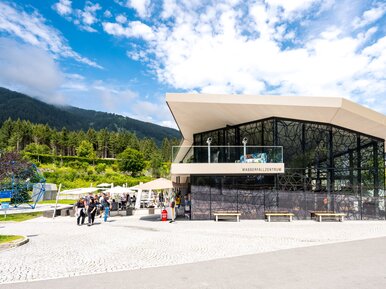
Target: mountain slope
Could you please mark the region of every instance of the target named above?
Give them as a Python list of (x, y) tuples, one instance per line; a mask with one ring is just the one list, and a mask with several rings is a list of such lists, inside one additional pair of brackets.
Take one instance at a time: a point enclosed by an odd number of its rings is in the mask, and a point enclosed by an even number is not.
[(66, 106), (61, 107), (48, 104), (24, 94), (13, 91), (0, 87), (0, 124), (10, 117), (15, 120), (19, 118), (24, 120), (28, 120), (34, 123), (38, 123), (47, 124), (52, 127), (58, 129), (65, 127), (70, 130), (78, 130), (82, 129), (86, 132), (89, 128), (93, 128), (97, 130), (105, 128), (111, 131), (116, 131), (122, 129), (135, 132), (137, 136), (141, 138), (145, 137), (152, 138), (159, 144), (166, 137), (171, 138), (175, 137), (180, 139), (181, 135), (177, 130), (138, 120), (110, 113), (100, 112), (82, 109), (74, 107)]

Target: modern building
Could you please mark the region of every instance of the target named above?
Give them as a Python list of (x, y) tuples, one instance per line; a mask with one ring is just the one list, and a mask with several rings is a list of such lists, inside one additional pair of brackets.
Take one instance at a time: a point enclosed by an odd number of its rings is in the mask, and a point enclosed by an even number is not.
[(298, 219), (309, 219), (311, 211), (332, 211), (345, 213), (349, 219), (385, 219), (385, 158), (386, 116), (344, 98), (332, 97), (301, 97), (191, 94), (166, 94), (166, 101), (183, 136), (182, 146), (173, 148), (172, 178), (191, 199), (191, 219), (212, 219), (214, 211), (223, 210), (240, 211), (242, 218), (264, 218), (264, 211), (292, 211)]

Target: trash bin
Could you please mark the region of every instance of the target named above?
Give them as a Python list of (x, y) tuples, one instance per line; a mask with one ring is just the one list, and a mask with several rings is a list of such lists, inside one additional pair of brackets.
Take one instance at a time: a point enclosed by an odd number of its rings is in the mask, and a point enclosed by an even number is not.
[(133, 208), (128, 207), (126, 210), (126, 216), (130, 216), (133, 215)]
[(148, 214), (151, 215), (155, 213), (155, 211), (154, 207), (152, 208), (148, 208)]

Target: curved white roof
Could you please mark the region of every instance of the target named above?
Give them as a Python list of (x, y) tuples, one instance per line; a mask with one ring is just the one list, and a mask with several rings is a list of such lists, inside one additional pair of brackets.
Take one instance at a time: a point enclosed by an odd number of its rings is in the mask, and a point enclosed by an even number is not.
[(287, 96), (268, 96), (234, 95), (190, 94), (179, 94), (171, 93), (166, 95), (166, 101), (184, 138), (184, 145), (193, 143), (193, 134), (205, 131), (221, 128), (227, 125), (235, 125), (261, 119), (272, 117), (278, 117), (318, 122), (329, 123), (383, 139), (386, 139), (386, 116), (349, 100), (339, 97), (309, 97)]

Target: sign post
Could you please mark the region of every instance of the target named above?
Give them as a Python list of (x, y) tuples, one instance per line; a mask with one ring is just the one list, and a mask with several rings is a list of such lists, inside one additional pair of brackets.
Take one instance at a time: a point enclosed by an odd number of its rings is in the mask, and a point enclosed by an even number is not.
[(52, 219), (53, 218), (54, 219), (56, 215), (56, 213), (58, 202), (61, 189), (62, 184), (60, 184), (58, 190), (56, 197), (56, 201), (54, 210), (53, 215)]
[(11, 201), (12, 195), (12, 191), (8, 190), (6, 191), (0, 191), (0, 197), (1, 209), (5, 210), (5, 213), (4, 218), (6, 218), (7, 209), (9, 209), (9, 202)]
[(9, 209), (9, 203), (5, 202), (4, 202), (2, 203), (1, 204), (1, 209), (4, 209), (5, 211), (4, 219), (5, 218), (6, 218), (7, 213), (7, 209)]

